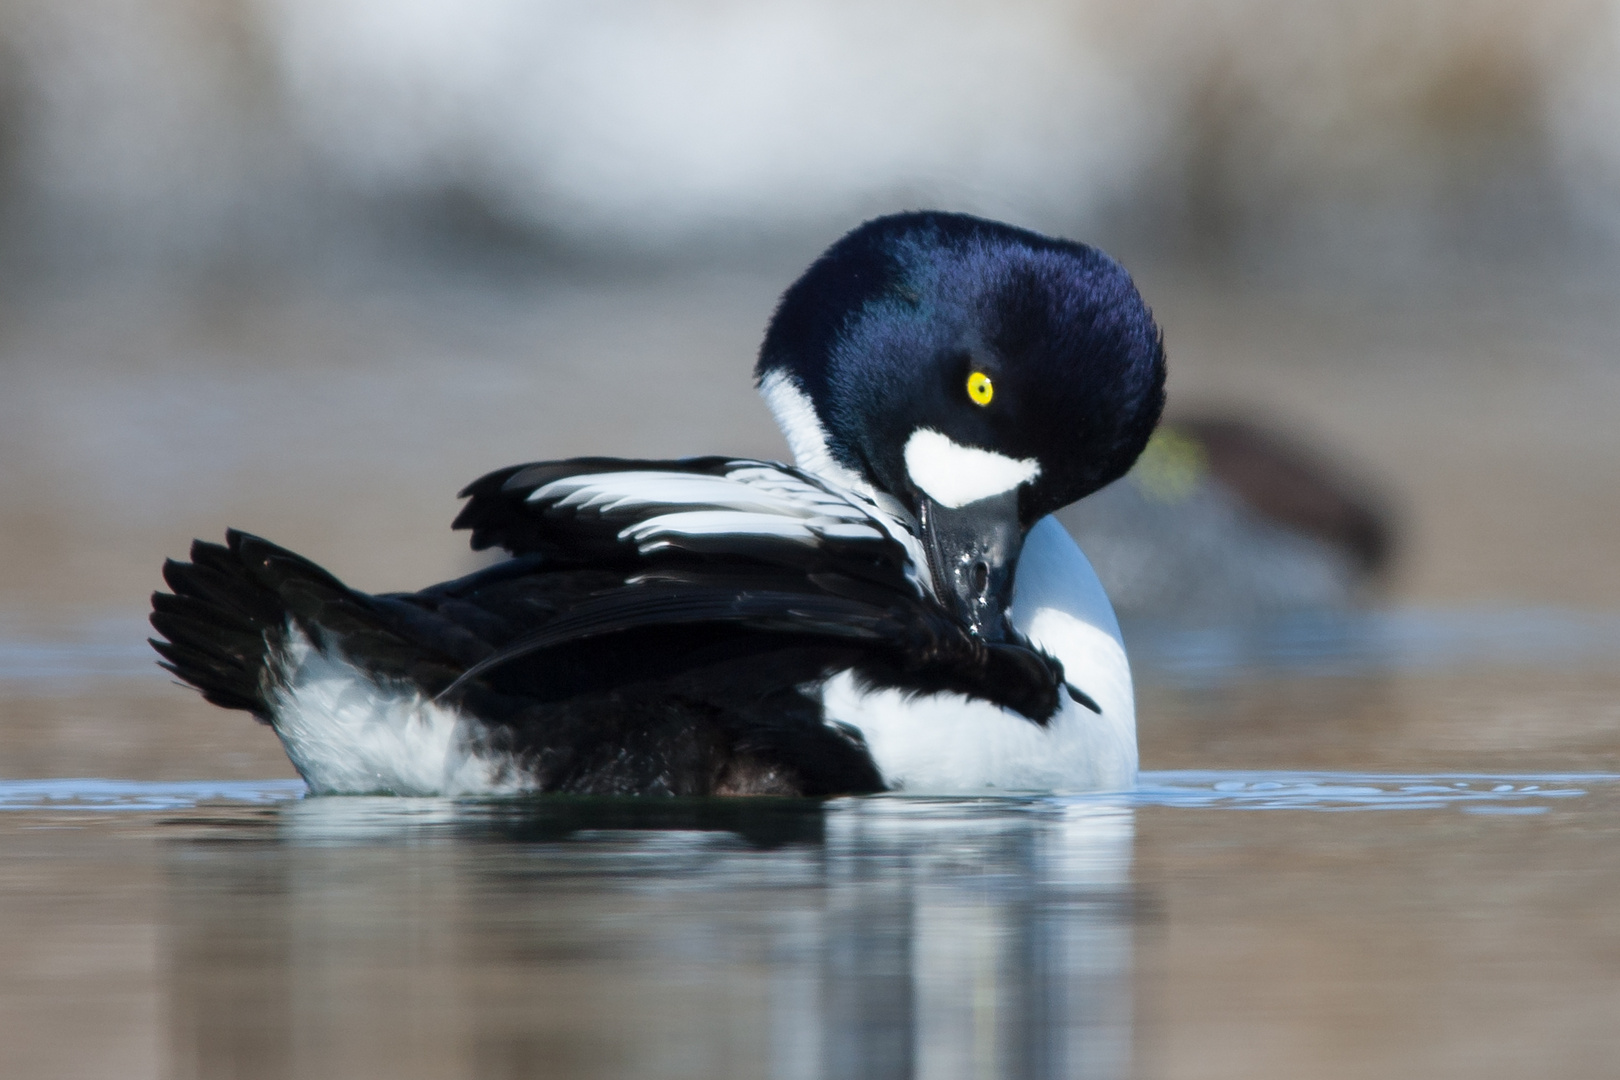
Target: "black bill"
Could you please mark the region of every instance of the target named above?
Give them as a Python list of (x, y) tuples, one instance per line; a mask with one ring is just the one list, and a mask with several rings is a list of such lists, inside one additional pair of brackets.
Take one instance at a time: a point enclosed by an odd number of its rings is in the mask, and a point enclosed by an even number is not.
[[(973, 634), (994, 647), (1014, 651), (1030, 648), (1008, 621), (1019, 556), (1026, 536), (1018, 520), (1017, 490), (954, 508), (946, 507), (925, 496), (921, 500), (920, 523), (937, 597), (962, 620)], [(1062, 683), (1072, 701), (1096, 713), (1103, 711), (1095, 700), (1070, 682)]]
[(1006, 618), (1011, 604), (1017, 562), (1025, 538), (1018, 516), (1018, 492), (1014, 490), (954, 508), (944, 506), (925, 496), (921, 501), (920, 522), (937, 596), (980, 638), (993, 644), (1015, 638)]

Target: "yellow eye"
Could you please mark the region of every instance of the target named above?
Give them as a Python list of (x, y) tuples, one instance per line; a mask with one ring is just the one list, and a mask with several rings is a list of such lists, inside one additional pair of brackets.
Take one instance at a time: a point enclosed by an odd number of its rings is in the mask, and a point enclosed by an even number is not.
[(991, 402), (994, 392), (993, 383), (989, 376), (982, 372), (975, 371), (968, 376), (967, 383), (967, 392), (971, 400), (981, 406), (987, 405)]

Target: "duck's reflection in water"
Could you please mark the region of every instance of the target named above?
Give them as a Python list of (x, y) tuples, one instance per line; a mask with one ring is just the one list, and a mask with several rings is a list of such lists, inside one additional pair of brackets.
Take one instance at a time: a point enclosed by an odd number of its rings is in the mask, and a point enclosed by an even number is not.
[(578, 800), (473, 805), (429, 800), (316, 799), (288, 805), (261, 822), (223, 821), (215, 834), (178, 839), (172, 860), (171, 1052), (175, 1076), (609, 1077), (1116, 1077), (1130, 1071), (1132, 996), (1131, 811), (1126, 807), (1045, 800), (941, 800), (886, 797), (825, 803), (750, 800), (686, 802)]

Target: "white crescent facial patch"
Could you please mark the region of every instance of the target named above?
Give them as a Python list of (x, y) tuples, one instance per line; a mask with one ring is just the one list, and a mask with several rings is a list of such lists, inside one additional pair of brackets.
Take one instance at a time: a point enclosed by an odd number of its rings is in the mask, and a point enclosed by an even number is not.
[(920, 427), (908, 439), (904, 449), (904, 460), (910, 480), (938, 504), (953, 509), (1009, 491), (1038, 477), (1041, 471), (1040, 463), (1034, 458), (1016, 459), (991, 451), (959, 444), (940, 432)]

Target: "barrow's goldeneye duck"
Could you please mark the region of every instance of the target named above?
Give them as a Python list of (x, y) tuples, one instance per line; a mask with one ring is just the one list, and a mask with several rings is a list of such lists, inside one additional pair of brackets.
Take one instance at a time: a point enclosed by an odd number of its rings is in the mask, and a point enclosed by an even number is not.
[(1086, 559), (1050, 514), (1126, 473), (1162, 412), (1165, 371), (1161, 335), (1126, 271), (1096, 249), (964, 215), (929, 212), (879, 217), (838, 240), (782, 297), (762, 345), (755, 376), (798, 465), (718, 457), (665, 461), (582, 458), (502, 468), (468, 485), (455, 527), (471, 530), (474, 549), (504, 548), (508, 561), (413, 594), (363, 595), (298, 555), (234, 530), (223, 545), (195, 542), (189, 563), (168, 561), (151, 618), (166, 667), (220, 706), (247, 710), (272, 727), (313, 793), (435, 794), (550, 792), (701, 795), (1100, 789), (1132, 784), (1137, 764), (1132, 684), (1113, 611)]

